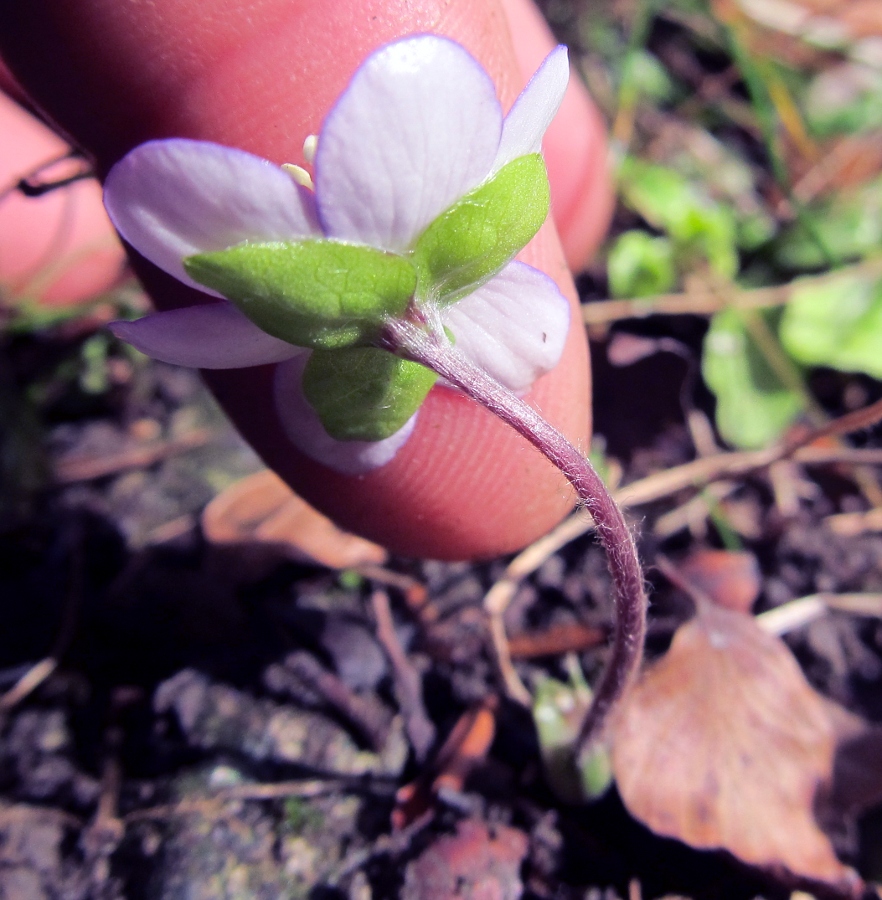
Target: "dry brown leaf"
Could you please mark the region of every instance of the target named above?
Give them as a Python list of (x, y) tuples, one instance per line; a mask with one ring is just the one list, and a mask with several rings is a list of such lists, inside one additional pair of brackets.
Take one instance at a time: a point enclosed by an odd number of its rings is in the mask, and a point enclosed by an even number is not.
[(856, 876), (836, 858), (830, 843), (813, 818), (813, 804), (818, 786), (831, 778), (835, 738), (834, 728), (824, 700), (810, 686), (783, 642), (761, 631), (750, 617), (702, 603), (700, 614), (679, 629), (667, 654), (641, 677), (625, 702), (614, 727), (614, 769), (622, 799), (631, 813), (654, 831), (700, 848), (723, 848), (747, 863), (774, 870), (784, 869), (799, 877), (833, 883), (849, 882)]
[(734, 611), (746, 613), (750, 611), (761, 590), (761, 577), (756, 559), (752, 553), (706, 549), (694, 552), (677, 566), (680, 576), (687, 584), (712, 600), (717, 605)]
[(271, 470), (263, 470), (244, 478), (225, 490), (209, 503), (202, 515), (202, 528), (207, 539), (216, 545), (258, 545), (281, 554), (289, 560), (314, 562), (335, 569), (381, 564), (387, 560), (387, 551), (378, 545), (342, 530), (298, 496)]
[(440, 837), (408, 866), (401, 896), (405, 900), (456, 900), (517, 900), (522, 896), (523, 886), (520, 877), (520, 868), (529, 846), (528, 837), (523, 831), (499, 824), (489, 826), (475, 819), (458, 822), (456, 834)]
[(393, 828), (400, 829), (422, 816), (431, 806), (439, 792), (458, 793), (464, 789), (468, 776), (485, 758), (495, 737), (496, 727), (495, 710), (497, 701), (491, 697), (482, 704), (467, 710), (459, 719), (441, 747), (431, 765), (415, 781), (401, 787), (396, 794), (396, 806), (392, 814)]
[(762, 0), (738, 0), (737, 4), (722, 0), (716, 0), (714, 5), (718, 15), (732, 22), (734, 10), (738, 9), (744, 17), (767, 29), (795, 37), (817, 41), (825, 37), (837, 43), (843, 39), (852, 40), (882, 33), (882, 8), (877, 0), (779, 0), (775, 3), (769, 3)]

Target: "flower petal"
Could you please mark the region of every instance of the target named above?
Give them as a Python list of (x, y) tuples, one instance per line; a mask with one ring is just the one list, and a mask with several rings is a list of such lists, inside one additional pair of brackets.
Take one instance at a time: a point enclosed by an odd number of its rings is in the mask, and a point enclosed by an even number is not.
[(105, 182), (104, 202), (112, 221), (124, 239), (148, 259), (180, 280), (204, 290), (185, 274), (181, 259), (194, 254), (223, 250), (248, 240), (262, 242), (296, 239), (318, 235), (312, 193), (299, 186), (279, 167), (247, 152), (210, 143), (184, 139), (150, 141), (135, 148), (111, 169)]
[(516, 393), (525, 393), (537, 378), (555, 367), (562, 354), (569, 326), (570, 307), (552, 279), (538, 270), (523, 263), (513, 262), (499, 274), (473, 293), (442, 311), (442, 322), (454, 333), (457, 349), (501, 383)]
[(133, 322), (117, 321), (109, 326), (114, 335), (131, 344), (145, 354), (161, 361), (182, 366), (211, 369), (246, 367), (283, 361), (303, 352), (303, 349), (271, 336), (261, 330), (228, 302), (218, 302), (151, 314)]
[(515, 102), (504, 121), (500, 143), (492, 168), (494, 172), (517, 157), (540, 151), (542, 138), (562, 103), (569, 79), (569, 66), (566, 46), (560, 45), (548, 55)]
[(420, 36), (394, 42), (372, 54), (360, 68), (328, 116), (319, 139), (315, 167), (319, 215), (327, 235), (396, 252), (408, 249), (425, 227), (456, 200), (487, 177), (499, 143), (501, 128), (501, 112), (493, 83), (481, 66), (459, 44), (437, 36)]
[(331, 437), (323, 427), (317, 414), (305, 398), (302, 388), (302, 375), (309, 356), (307, 352), (277, 366), (274, 385), (276, 409), (285, 434), (297, 448), (307, 456), (338, 472), (351, 475), (363, 474), (388, 463), (409, 438), (415, 425), (418, 413), (414, 414), (401, 429), (389, 437), (379, 441), (339, 441)]

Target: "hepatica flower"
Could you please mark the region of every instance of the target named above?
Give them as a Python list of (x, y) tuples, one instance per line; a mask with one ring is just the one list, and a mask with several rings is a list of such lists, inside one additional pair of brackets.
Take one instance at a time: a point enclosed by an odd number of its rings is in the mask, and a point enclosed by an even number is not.
[(569, 307), (550, 277), (514, 259), (547, 217), (550, 193), (539, 144), (563, 97), (568, 78), (566, 49), (553, 50), (504, 118), (490, 75), (459, 45), (439, 36), (416, 36), (391, 43), (368, 56), (325, 120), (314, 157), (314, 184), (245, 151), (187, 139), (156, 140), (135, 148), (109, 172), (104, 199), (114, 224), (125, 239), (154, 264), (213, 298), (212, 302), (114, 324), (115, 333), (149, 355), (170, 363), (205, 368), (231, 368), (276, 363), (276, 408), (290, 440), (306, 454), (342, 472), (359, 473), (387, 463), (411, 434), (419, 408), (438, 376), (426, 367), (385, 350), (383, 336), (388, 322), (416, 316), (435, 321), (463, 355), (516, 394), (523, 393), (560, 359), (569, 323)]
[(210, 369), (276, 363), (275, 404), (288, 436), (304, 453), (339, 471), (357, 474), (388, 463), (409, 436), (422, 403), (441, 375), (445, 389), (460, 389), (517, 430), (566, 475), (592, 515), (608, 556), (617, 593), (614, 648), (578, 740), (589, 748), (640, 664), (647, 603), (636, 549), (624, 519), (588, 460), (519, 396), (560, 360), (569, 324), (569, 306), (548, 276), (514, 259), (548, 216), (549, 188), (539, 142), (562, 100), (569, 75), (565, 49), (553, 50), (504, 118), (490, 77), (460, 45), (438, 36), (416, 36), (384, 46), (365, 61), (324, 121), (314, 158), (314, 178), (295, 166), (293, 174), (244, 151), (179, 138), (148, 143), (135, 149), (110, 170), (104, 196), (110, 216), (123, 237), (154, 264), (206, 294), (205, 303), (114, 325), (115, 333), (156, 359)]

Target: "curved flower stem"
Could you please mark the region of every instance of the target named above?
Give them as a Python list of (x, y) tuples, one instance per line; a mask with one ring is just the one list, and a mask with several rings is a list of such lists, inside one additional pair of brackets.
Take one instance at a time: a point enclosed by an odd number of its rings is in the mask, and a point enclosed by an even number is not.
[(606, 552), (615, 588), (615, 629), (612, 655), (596, 689), (593, 702), (584, 720), (574, 749), (577, 757), (600, 737), (612, 709), (625, 690), (640, 664), (645, 633), (647, 601), (642, 572), (633, 538), (620, 510), (591, 464), (566, 438), (523, 401), (467, 360), (447, 339), (439, 323), (430, 320), (432, 314), (420, 309), (411, 309), (411, 320), (393, 320), (386, 325), (382, 340), (383, 348), (430, 368), (502, 419), (543, 453), (568, 479), (594, 520), (599, 538)]

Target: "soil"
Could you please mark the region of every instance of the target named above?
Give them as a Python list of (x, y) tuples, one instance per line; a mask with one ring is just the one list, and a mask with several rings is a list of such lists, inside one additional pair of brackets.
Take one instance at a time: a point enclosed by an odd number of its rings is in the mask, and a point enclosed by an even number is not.
[[(420, 680), (432, 739), (427, 757), (413, 750), (402, 723), (399, 684), (377, 639), (370, 602), (372, 583), (358, 576), (212, 547), (199, 532), (198, 513), (216, 492), (260, 464), (228, 427), (194, 374), (110, 352), (107, 384), (89, 391), (75, 368), (86, 335), (63, 330), (54, 337), (22, 336), (8, 342), (0, 386), (6, 421), (0, 567), (0, 691), (7, 691), (40, 660), (52, 656), (61, 663), (32, 690), (0, 712), (0, 897), (4, 900), (200, 900), (204, 898), (392, 898), (473, 897), (599, 900), (612, 897), (785, 898), (797, 884), (740, 864), (725, 852), (700, 852), (653, 834), (629, 816), (613, 788), (594, 804), (563, 803), (548, 789), (531, 715), (505, 696), (488, 648), (481, 600), (506, 561), (475, 565), (392, 560), (388, 567), (425, 585), (433, 616), (417, 616), (399, 591), (390, 590), (398, 636)], [(733, 540), (755, 555), (762, 573), (761, 610), (813, 592), (882, 591), (882, 535), (867, 532), (843, 537), (822, 525), (826, 515), (865, 507), (850, 471), (827, 467), (798, 472), (804, 493), (794, 514), (783, 517), (764, 474), (741, 479), (727, 499), (726, 516), (661, 535), (657, 522), (687, 498), (681, 492), (631, 512), (653, 591), (648, 655), (660, 655), (692, 606), (653, 566), (659, 553), (674, 559)], [(681, 357), (661, 353), (624, 370), (609, 366), (603, 343), (594, 347), (598, 431), (627, 482), (694, 457), (679, 394), (689, 368)], [(793, 632), (786, 637), (814, 687), (868, 721), (882, 720), (882, 621), (835, 612)], [(607, 627), (611, 616), (605, 557), (588, 535), (570, 543), (524, 581), (506, 617), (508, 633), (523, 635), (582, 622)], [(427, 812), (391, 828), (398, 789), (430, 772), (434, 754), (464, 713), (492, 709), (496, 736), (462, 781), (437, 792)], [(867, 879), (882, 877), (882, 818), (877, 807), (835, 833), (837, 851)], [(517, 671), (529, 685), (540, 672), (565, 676), (562, 655), (518, 660)], [(579, 655), (589, 679), (600, 670), (605, 652), (602, 644)], [(835, 415), (845, 387), (830, 374), (829, 409)], [(863, 446), (879, 446), (879, 429), (860, 438)], [(321, 687), (323, 673), (334, 676), (334, 691)], [(880, 388), (868, 383), (861, 387), (872, 400)]]

